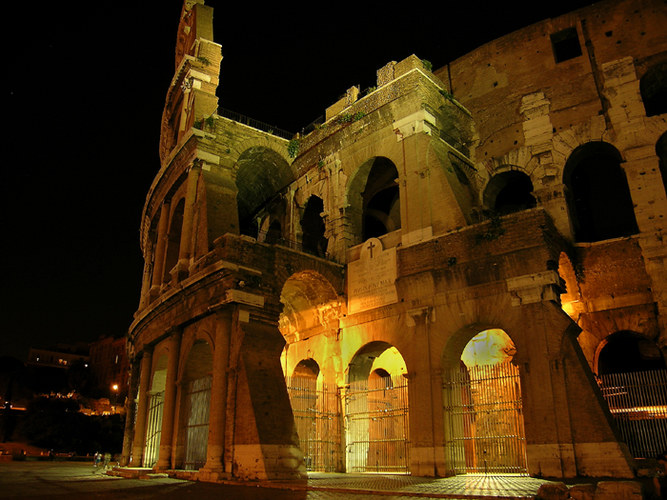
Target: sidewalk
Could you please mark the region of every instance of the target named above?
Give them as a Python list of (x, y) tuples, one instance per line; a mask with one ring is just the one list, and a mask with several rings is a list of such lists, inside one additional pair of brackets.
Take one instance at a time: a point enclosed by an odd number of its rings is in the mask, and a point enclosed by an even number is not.
[[(244, 482), (221, 480), (217, 483), (233, 485), (256, 486), (283, 490), (335, 492), (365, 495), (428, 498), (475, 499), (493, 498), (511, 500), (519, 500), (533, 498), (541, 485), (550, 481), (517, 475), (490, 476), (484, 475), (463, 475), (446, 478), (434, 478), (416, 477), (405, 475), (324, 473), (310, 472), (306, 480)], [(151, 469), (128, 468), (114, 468), (110, 475), (148, 479), (156, 477), (164, 477), (168, 474), (152, 474)], [(168, 471), (169, 476), (185, 479), (189, 478), (185, 471)]]

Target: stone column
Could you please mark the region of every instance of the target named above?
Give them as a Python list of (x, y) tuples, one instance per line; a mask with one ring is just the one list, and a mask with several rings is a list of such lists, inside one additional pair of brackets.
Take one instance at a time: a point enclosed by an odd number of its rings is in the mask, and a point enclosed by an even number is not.
[(140, 371), (139, 389), (137, 407), (137, 412), (132, 449), (132, 465), (138, 467), (142, 465), (143, 461), (143, 454), (145, 443), (147, 408), (147, 394), (150, 381), (152, 355), (152, 351), (145, 347), (142, 355)]
[(130, 460), (132, 453), (133, 437), (135, 424), (134, 420), (137, 391), (139, 383), (140, 365), (137, 360), (133, 360), (131, 366), (128, 396), (125, 405), (125, 412), (126, 416), (124, 432), (123, 445), (120, 465), (124, 467), (130, 465)]
[(187, 277), (190, 263), (190, 259), (192, 255), (194, 215), (198, 179), (201, 171), (201, 167), (197, 161), (190, 169), (188, 174), (185, 200), (184, 205), (183, 223), (182, 227), (177, 268), (177, 280), (179, 281)]
[(209, 434), (207, 452), (207, 461), (203, 471), (221, 474), (225, 469), (222, 461), (224, 450), (225, 431), (226, 421), (226, 410), (230, 338), (232, 322), (232, 315), (228, 311), (218, 314), (217, 320), (213, 358), (213, 368), (209, 418)]
[(167, 341), (168, 357), (167, 373), (166, 378), (161, 432), (161, 436), (158, 461), (154, 468), (157, 470), (164, 470), (170, 468), (173, 439), (174, 420), (177, 387), (176, 387), (178, 363), (179, 359), (181, 338), (182, 333), (179, 331), (172, 333)]
[[(152, 300), (158, 296), (163, 279), (166, 246), (168, 235), (168, 224), (170, 203), (164, 202), (161, 208), (158, 226), (157, 239), (155, 247), (152, 281), (150, 292), (150, 299)], [(150, 256), (146, 256), (148, 259)]]

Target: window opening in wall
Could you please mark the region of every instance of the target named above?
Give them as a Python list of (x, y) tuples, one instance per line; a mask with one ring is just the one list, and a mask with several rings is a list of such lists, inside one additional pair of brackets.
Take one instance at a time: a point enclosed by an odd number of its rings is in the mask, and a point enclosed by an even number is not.
[(378, 158), (374, 162), (369, 174), (365, 189), (362, 195), (363, 202), (362, 237), (363, 241), (373, 237), (378, 237), (401, 227), (400, 214), (399, 189), (397, 183), (398, 173), (393, 163), (384, 158)]
[(486, 206), (493, 209), (497, 214), (508, 214), (535, 207), (537, 202), (532, 194), (533, 186), (529, 176), (524, 173), (519, 171), (512, 170), (497, 174), (490, 180), (484, 194), (484, 201)]
[(667, 196), (667, 132), (662, 134), (658, 141), (656, 145), (656, 153), (659, 159), (659, 170), (661, 175), (663, 187)]
[(308, 199), (301, 222), (302, 236), (302, 248), (304, 252), (310, 253), (319, 256), (325, 256), (328, 244), (327, 238), (324, 237), (325, 231), (325, 224), (321, 214), (324, 211), (323, 200), (316, 196), (312, 196)]
[(633, 204), (625, 174), (621, 166), (621, 155), (612, 145), (602, 142), (590, 142), (575, 149), (566, 163), (564, 174), (564, 182), (568, 189), (567, 196), (576, 241), (591, 242), (636, 234), (638, 230)]
[(651, 67), (640, 80), (640, 92), (647, 116), (652, 116), (667, 113), (667, 61)]
[(576, 28), (571, 27), (550, 35), (555, 61), (557, 64), (582, 55), (582, 52), (577, 33)]

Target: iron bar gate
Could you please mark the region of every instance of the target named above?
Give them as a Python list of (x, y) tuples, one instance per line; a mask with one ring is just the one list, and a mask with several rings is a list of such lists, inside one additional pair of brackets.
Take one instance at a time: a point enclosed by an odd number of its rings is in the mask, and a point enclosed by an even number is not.
[(186, 404), (185, 413), (187, 417), (185, 425), (185, 457), (184, 468), (197, 470), (205, 465), (208, 439), (209, 415), (211, 385), (212, 379), (210, 375), (202, 378), (192, 380), (188, 382), (185, 397)]
[(164, 397), (164, 391), (153, 393), (150, 396), (148, 412), (147, 427), (145, 455), (143, 467), (152, 467), (157, 462), (158, 458), (159, 447), (161, 432)]
[(380, 377), (351, 383), (345, 396), (346, 452), (347, 472), (380, 472), (409, 473), (409, 413), (407, 380), (401, 376), (394, 377)]
[(634, 458), (650, 458), (660, 456), (667, 448), (667, 370), (651, 370), (653, 371), (607, 374), (599, 377), (598, 382), (623, 439), (627, 444)]
[(324, 384), (318, 389), (316, 378), (300, 377), (287, 377), (286, 381), (289, 395), (301, 448), (307, 471), (336, 472), (342, 470), (340, 431), (340, 395), (337, 388), (331, 388)]
[(494, 474), (511, 473), (527, 474), (525, 438), (518, 367), (509, 362), (493, 365), (480, 365), (469, 368), (463, 366), (452, 370), (444, 380), (445, 418), (448, 428), (448, 439), (446, 445), (448, 460), (455, 474), (474, 473)]

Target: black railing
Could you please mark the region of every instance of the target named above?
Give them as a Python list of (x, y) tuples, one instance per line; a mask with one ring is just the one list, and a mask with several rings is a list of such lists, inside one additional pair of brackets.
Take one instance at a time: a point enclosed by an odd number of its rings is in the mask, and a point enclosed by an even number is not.
[(239, 123), (241, 123), (284, 139), (291, 140), (295, 134), (291, 132), (281, 129), (271, 125), (230, 110), (222, 108), (218, 108), (217, 113), (219, 116), (227, 118)]

